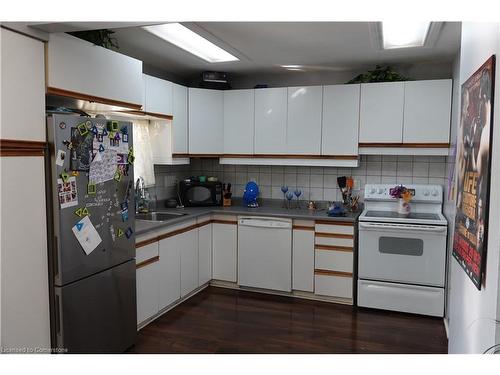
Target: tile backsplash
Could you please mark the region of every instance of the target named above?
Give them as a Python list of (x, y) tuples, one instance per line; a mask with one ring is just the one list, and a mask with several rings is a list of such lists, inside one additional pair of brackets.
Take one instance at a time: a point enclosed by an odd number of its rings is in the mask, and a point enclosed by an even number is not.
[(362, 155), (358, 168), (324, 167), (257, 166), (235, 165), (220, 165), (217, 159), (192, 159), (190, 165), (174, 166), (155, 166), (156, 186), (151, 190), (156, 196), (159, 201), (176, 195), (175, 185), (177, 181), (185, 177), (198, 175), (215, 176), (224, 182), (231, 182), (234, 196), (241, 197), (246, 183), (253, 179), (259, 184), (262, 198), (282, 199), (281, 185), (286, 185), (291, 189), (298, 188), (302, 190), (301, 200), (323, 200), (327, 201), (340, 200), (341, 196), (337, 183), (337, 176), (352, 176), (355, 182), (355, 190), (360, 188), (359, 192), (362, 196), (362, 189), (366, 183), (438, 184), (445, 185), (447, 173), (447, 157), (441, 156), (390, 156)]

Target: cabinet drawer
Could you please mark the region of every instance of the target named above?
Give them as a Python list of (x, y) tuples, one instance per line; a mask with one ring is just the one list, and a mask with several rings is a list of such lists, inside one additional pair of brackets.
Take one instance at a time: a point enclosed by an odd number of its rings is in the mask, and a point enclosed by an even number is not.
[[(315, 238), (315, 244), (317, 245), (332, 246), (336, 246), (344, 248), (353, 248), (354, 244), (354, 239), (352, 238), (344, 238), (326, 234), (316, 233)], [(350, 235), (346, 235), (344, 236), (348, 236)]]
[(136, 264), (138, 264), (149, 259), (159, 256), (159, 248), (158, 241), (156, 241), (149, 244), (144, 245), (136, 248)]
[(345, 298), (352, 299), (353, 282), (352, 277), (336, 276), (333, 275), (315, 274), (315, 294), (319, 295)]
[(336, 224), (327, 224), (320, 222), (317, 221), (315, 225), (315, 232), (318, 233), (326, 233), (339, 234), (354, 235), (354, 225), (351, 223), (345, 223), (344, 225)]
[(315, 252), (315, 269), (320, 269), (333, 271), (346, 272), (353, 272), (353, 252), (341, 251), (322, 250), (316, 249)]

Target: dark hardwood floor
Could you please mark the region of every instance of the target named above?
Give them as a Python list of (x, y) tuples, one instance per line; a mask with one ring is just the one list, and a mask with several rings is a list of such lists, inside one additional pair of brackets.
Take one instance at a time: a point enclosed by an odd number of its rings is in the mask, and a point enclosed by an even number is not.
[(447, 353), (447, 340), (442, 319), (392, 312), (388, 312), (286, 297), (274, 296), (251, 292), (209, 287), (156, 320), (138, 332), (137, 344), (129, 351), (133, 353)]

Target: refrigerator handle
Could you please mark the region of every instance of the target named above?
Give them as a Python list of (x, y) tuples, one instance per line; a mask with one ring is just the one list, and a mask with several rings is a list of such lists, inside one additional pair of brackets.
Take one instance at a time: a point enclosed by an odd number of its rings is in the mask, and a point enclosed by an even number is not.
[(60, 308), (60, 299), (58, 295), (56, 295), (55, 298), (55, 315), (56, 331), (56, 335), (59, 336), (60, 334), (61, 326), (60, 317), (61, 319)]
[(59, 271), (58, 267), (59, 263), (59, 257), (58, 259), (59, 253), (59, 244), (58, 237), (56, 236), (54, 236), (54, 241), (53, 260), (53, 275), (54, 279), (58, 277), (59, 275)]

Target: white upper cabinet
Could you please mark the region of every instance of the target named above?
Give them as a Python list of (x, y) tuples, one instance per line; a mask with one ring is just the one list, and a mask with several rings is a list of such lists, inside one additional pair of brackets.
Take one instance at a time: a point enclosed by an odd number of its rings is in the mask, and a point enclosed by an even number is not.
[(189, 88), (189, 146), (189, 153), (194, 155), (197, 154), (222, 154), (223, 150), (223, 116), (224, 100), (223, 91), (206, 89), (193, 88)]
[(59, 91), (55, 93), (53, 89), (69, 91), (64, 94), (67, 96), (79, 96), (77, 94), (95, 97), (95, 102), (103, 99), (115, 101), (117, 105), (127, 106), (133, 108), (140, 108), (143, 104), (143, 92), (142, 61), (127, 56), (98, 46), (66, 34), (50, 34), (50, 39), (48, 45), (48, 80), (47, 84), (49, 93), (63, 94)]
[(442, 80), (412, 81), (405, 82), (404, 122), (403, 137), (403, 143), (448, 143), (450, 136), (450, 120), (452, 85), (452, 80), (448, 79)]
[(255, 154), (287, 154), (286, 136), (287, 118), (287, 88), (269, 88), (265, 89), (255, 89)]
[[(1, 100), (1, 139), (17, 139), (35, 141), (45, 141), (45, 83), (44, 60), (44, 44), (38, 40), (1, 28), (1, 35)], [(20, 105), (23, 109), (20, 113)]]
[(360, 116), (359, 135), (359, 143), (402, 143), (404, 99), (404, 82), (388, 82), (386, 83), (375, 83), (361, 84)]
[(224, 154), (254, 154), (254, 90), (230, 90), (224, 92)]
[(298, 155), (320, 155), (321, 151), (321, 132), (322, 110), (322, 86), (311, 86), (307, 87), (289, 87), (287, 90), (288, 101), (287, 108), (287, 128), (286, 132), (287, 154)]
[(360, 85), (352, 84), (354, 85), (332, 85), (323, 87), (322, 135), (322, 155), (358, 155), (358, 139), (359, 117)]
[(145, 93), (144, 106), (144, 111), (154, 114), (172, 115), (173, 109), (173, 85), (171, 82), (147, 75), (143, 74), (144, 82), (144, 89)]
[(172, 153), (188, 153), (188, 91), (187, 87), (176, 84), (173, 84), (173, 105), (172, 136), (173, 139), (172, 144)]
[(150, 142), (148, 147), (150, 147), (152, 152), (153, 164), (172, 164), (171, 143), (171, 123), (167, 120), (150, 120), (149, 127)]

